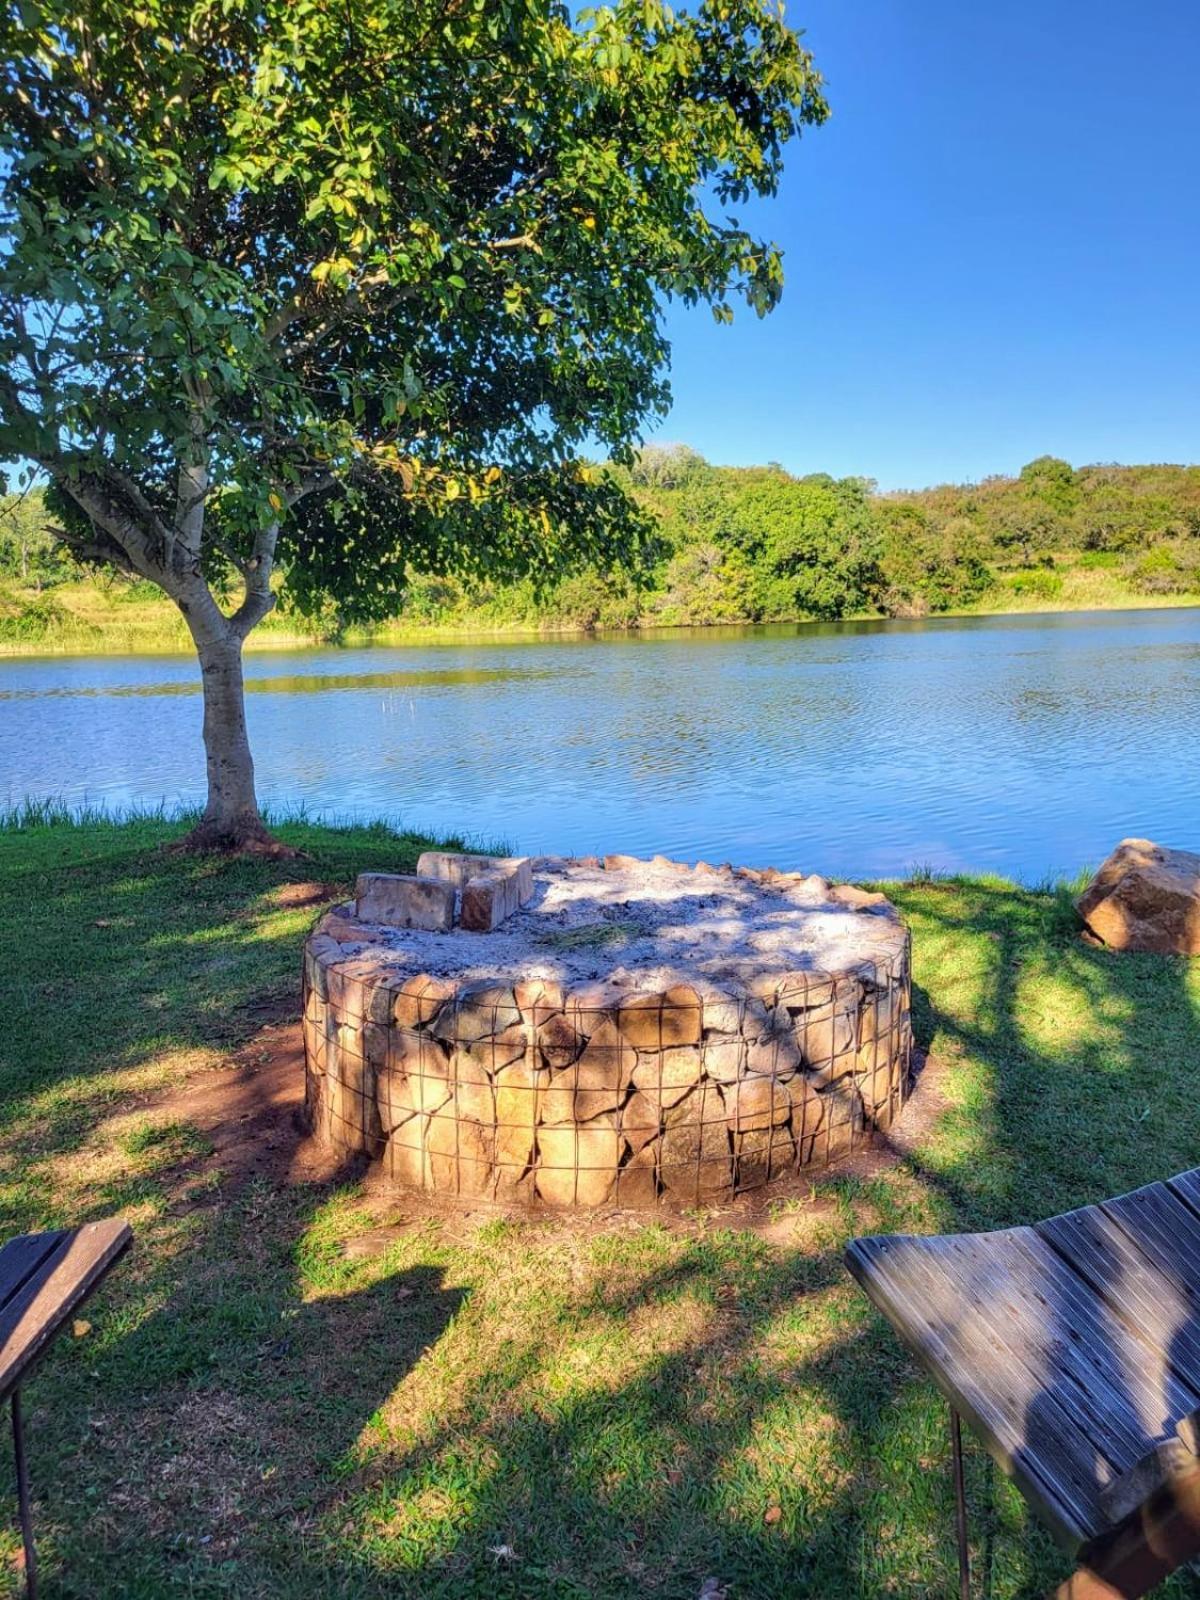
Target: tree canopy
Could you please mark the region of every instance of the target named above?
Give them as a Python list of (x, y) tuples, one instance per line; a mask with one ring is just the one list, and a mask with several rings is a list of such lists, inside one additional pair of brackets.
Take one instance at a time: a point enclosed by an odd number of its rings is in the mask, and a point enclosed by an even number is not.
[(76, 555), (154, 580), (181, 606), (203, 660), (230, 654), (283, 591), (308, 610), (332, 593), (349, 617), (394, 611), (408, 570), (522, 573), (627, 550), (645, 525), (619, 483), (585, 459), (596, 452), (622, 460), (641, 428), (667, 406), (664, 301), (708, 302), (723, 321), (740, 299), (762, 315), (779, 300), (780, 251), (739, 224), (735, 208), (776, 191), (786, 142), (827, 115), (818, 72), (773, 0), (703, 0), (692, 15), (652, 0), (626, 0), (578, 14), (546, 0), (11, 0), (0, 6), (0, 452), (48, 474), (65, 541)]

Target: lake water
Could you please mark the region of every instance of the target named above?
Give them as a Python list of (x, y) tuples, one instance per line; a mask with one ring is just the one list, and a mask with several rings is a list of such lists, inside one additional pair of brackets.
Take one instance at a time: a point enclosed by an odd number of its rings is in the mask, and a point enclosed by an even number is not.
[[(252, 655), (247, 662), (248, 712), (263, 801), (344, 816), (387, 817), (428, 828), (504, 840), (522, 852), (628, 851), (866, 876), (904, 873), (916, 865), (1001, 872), (1027, 880), (1096, 863), (1124, 834), (1200, 848), (1200, 610), (1180, 610), (682, 631), (620, 639), (484, 642)], [(198, 669), (187, 657), (0, 659), (0, 798), (55, 797), (74, 802), (198, 802), (204, 790)]]

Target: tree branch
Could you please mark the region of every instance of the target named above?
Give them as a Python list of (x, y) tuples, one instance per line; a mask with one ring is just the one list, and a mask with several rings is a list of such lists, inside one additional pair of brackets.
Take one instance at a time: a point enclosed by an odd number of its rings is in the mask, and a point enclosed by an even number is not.
[(276, 600), (270, 586), (273, 569), (273, 560), (278, 538), (278, 523), (270, 523), (256, 535), (253, 556), (242, 567), (245, 589), (243, 601), (229, 619), (231, 628), (242, 640), (273, 608)]
[[(205, 434), (204, 413), (198, 400), (193, 399), (188, 414), (189, 451), (179, 464), (172, 534), (179, 542), (182, 554), (194, 564), (200, 560), (204, 528), (204, 510), (210, 485), (208, 444)], [(167, 562), (171, 563), (173, 553), (168, 547)]]
[(531, 234), (527, 233), (522, 235), (498, 240), (485, 241), (484, 248), (491, 250), (503, 250), (523, 248), (529, 248), (539, 255), (543, 253), (542, 248), (535, 238)]

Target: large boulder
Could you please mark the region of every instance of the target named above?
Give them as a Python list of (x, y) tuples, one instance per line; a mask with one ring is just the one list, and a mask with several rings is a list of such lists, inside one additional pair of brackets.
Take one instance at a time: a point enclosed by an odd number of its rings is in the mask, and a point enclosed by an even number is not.
[(1142, 839), (1126, 839), (1108, 856), (1076, 904), (1089, 932), (1113, 949), (1169, 954), (1200, 955), (1200, 854), (1164, 848)]

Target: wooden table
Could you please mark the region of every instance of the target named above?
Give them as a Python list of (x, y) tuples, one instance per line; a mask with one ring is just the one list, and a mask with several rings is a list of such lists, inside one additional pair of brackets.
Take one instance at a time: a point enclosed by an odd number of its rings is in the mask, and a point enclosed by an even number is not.
[(950, 1402), (958, 1519), (961, 1594), (970, 1592), (958, 1418), (962, 1416), (1063, 1543), (1078, 1555), (1079, 1569), (1056, 1594), (1066, 1600), (1136, 1600), (1200, 1550), (1200, 1168), (1123, 1196), (1030, 1226), (998, 1232), (930, 1237), (880, 1237), (855, 1240), (845, 1252), (848, 1268)]
[(73, 1229), (21, 1236), (0, 1247), (0, 1403), (10, 1398), (21, 1526), (25, 1554), (27, 1594), (36, 1600), (37, 1577), (19, 1388), (47, 1347), (133, 1241), (130, 1226), (119, 1219), (110, 1219)]

